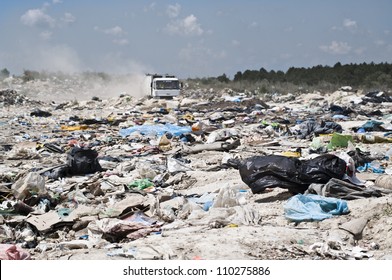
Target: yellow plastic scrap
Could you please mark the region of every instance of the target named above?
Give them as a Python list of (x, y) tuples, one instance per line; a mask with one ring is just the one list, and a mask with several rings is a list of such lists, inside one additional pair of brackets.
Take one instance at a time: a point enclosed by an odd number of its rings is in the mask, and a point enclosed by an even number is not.
[(225, 227), (231, 228), (235, 228), (239, 227), (238, 224), (231, 223), (229, 224)]
[(194, 122), (195, 121), (194, 116), (188, 113), (184, 115), (183, 118), (185, 120), (189, 121), (190, 122)]
[(70, 131), (85, 130), (89, 129), (88, 128), (88, 125), (81, 125), (71, 126), (61, 125), (61, 130)]
[(285, 151), (287, 152), (282, 152), (282, 155), (288, 157), (294, 157), (298, 158), (301, 157), (301, 153), (299, 152)]
[(40, 143), (37, 142), (36, 145), (36, 149), (38, 150), (44, 148), (44, 144)]

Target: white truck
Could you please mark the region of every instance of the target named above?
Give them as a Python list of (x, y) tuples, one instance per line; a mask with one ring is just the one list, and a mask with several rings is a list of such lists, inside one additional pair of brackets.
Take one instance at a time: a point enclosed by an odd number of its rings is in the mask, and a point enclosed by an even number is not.
[(144, 92), (153, 98), (172, 98), (180, 94), (181, 86), (178, 78), (173, 75), (169, 75), (167, 74), (163, 75), (157, 74), (146, 74), (144, 85)]

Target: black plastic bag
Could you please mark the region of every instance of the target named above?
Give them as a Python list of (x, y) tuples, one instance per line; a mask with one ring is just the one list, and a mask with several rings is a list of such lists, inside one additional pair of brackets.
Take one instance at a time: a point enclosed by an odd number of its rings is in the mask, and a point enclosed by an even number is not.
[(69, 168), (68, 170), (70, 175), (83, 175), (97, 172), (98, 171), (102, 171), (102, 167), (101, 167), (97, 158), (98, 152), (89, 148), (74, 147), (69, 153), (67, 157), (67, 163)]
[(40, 109), (37, 109), (33, 110), (30, 114), (30, 116), (43, 117), (49, 117), (53, 115), (50, 112), (44, 111)]
[(332, 178), (342, 179), (346, 171), (346, 162), (335, 155), (325, 154), (313, 159), (305, 160), (301, 160), (297, 158), (287, 157), (278, 155), (256, 156), (249, 158), (239, 163), (238, 166), (241, 178), (251, 189), (253, 193), (258, 193), (262, 192), (267, 188), (271, 188), (278, 187), (287, 189), (293, 193), (304, 193), (311, 183), (326, 183)]
[(311, 119), (306, 121), (305, 121), (299, 125), (300, 131), (299, 138), (303, 139), (307, 138), (311, 138), (314, 136), (318, 136), (321, 134), (331, 134), (334, 132), (342, 133), (343, 130), (341, 125), (331, 121), (323, 121), (322, 120), (320, 124), (315, 121), (316, 120)]
[(380, 91), (373, 91), (375, 92), (370, 92), (365, 95), (362, 99), (366, 105), (366, 103), (379, 103), (388, 102), (392, 102), (392, 96), (388, 93)]

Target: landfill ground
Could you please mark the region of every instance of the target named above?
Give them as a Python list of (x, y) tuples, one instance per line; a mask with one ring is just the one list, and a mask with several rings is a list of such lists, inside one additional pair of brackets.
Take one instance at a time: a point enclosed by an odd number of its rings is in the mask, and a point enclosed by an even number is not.
[[(388, 99), (378, 102), (364, 98), (366, 94), (360, 90), (327, 92), (268, 94), (256, 96), (227, 89), (216, 91), (184, 88), (182, 95), (171, 100), (148, 98), (127, 90), (116, 87), (114, 91), (103, 85), (92, 87), (75, 78), (70, 80), (49, 79), (45, 81), (36, 80), (25, 83), (17, 79), (11, 84), (0, 83), (0, 174), (1, 214), (0, 219), (1, 259), (11, 259), (58, 260), (174, 259), (189, 260), (203, 259), (216, 260), (269, 260), (392, 259), (392, 139), (388, 132), (392, 130), (392, 103)], [(290, 189), (277, 187), (267, 188), (262, 193), (252, 193), (251, 189), (242, 179), (238, 170), (228, 164), (232, 159), (242, 160), (255, 156), (280, 155), (310, 159), (320, 155), (346, 153), (356, 148), (371, 159), (365, 170), (355, 172), (356, 177), (363, 181), (360, 191), (354, 191), (355, 199), (346, 200), (349, 212), (318, 221), (293, 222), (285, 217), (284, 205), (295, 195)], [(68, 164), (67, 156), (75, 145), (97, 151), (101, 170), (87, 174), (65, 174), (58, 171)], [(317, 122), (330, 121), (341, 126), (340, 135), (352, 135), (354, 140), (327, 148), (335, 133), (302, 135), (300, 124), (311, 118)], [(129, 132), (131, 128), (154, 127), (169, 123), (178, 128), (187, 128), (188, 132), (178, 135), (174, 132), (163, 134), (152, 132)], [(366, 143), (357, 137), (360, 128), (369, 121), (382, 122), (381, 126), (366, 128), (366, 134), (379, 137), (376, 143)], [(12, 243), (16, 246), (13, 255), (8, 252)]]

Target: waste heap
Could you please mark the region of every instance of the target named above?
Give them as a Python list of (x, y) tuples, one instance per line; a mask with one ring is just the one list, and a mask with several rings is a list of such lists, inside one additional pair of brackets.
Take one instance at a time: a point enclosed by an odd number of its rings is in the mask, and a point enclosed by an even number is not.
[(383, 259), (392, 257), (392, 207), (390, 203), (392, 188), (392, 109), (390, 95), (340, 91), (329, 94), (314, 93), (258, 96), (250, 93), (238, 93), (228, 89), (220, 91), (186, 90), (178, 99), (168, 100), (138, 98), (125, 94), (109, 99), (98, 97), (82, 100), (39, 102), (18, 94), (15, 90), (1, 90), (0, 141), (0, 204), (1, 259), (290, 259)]

